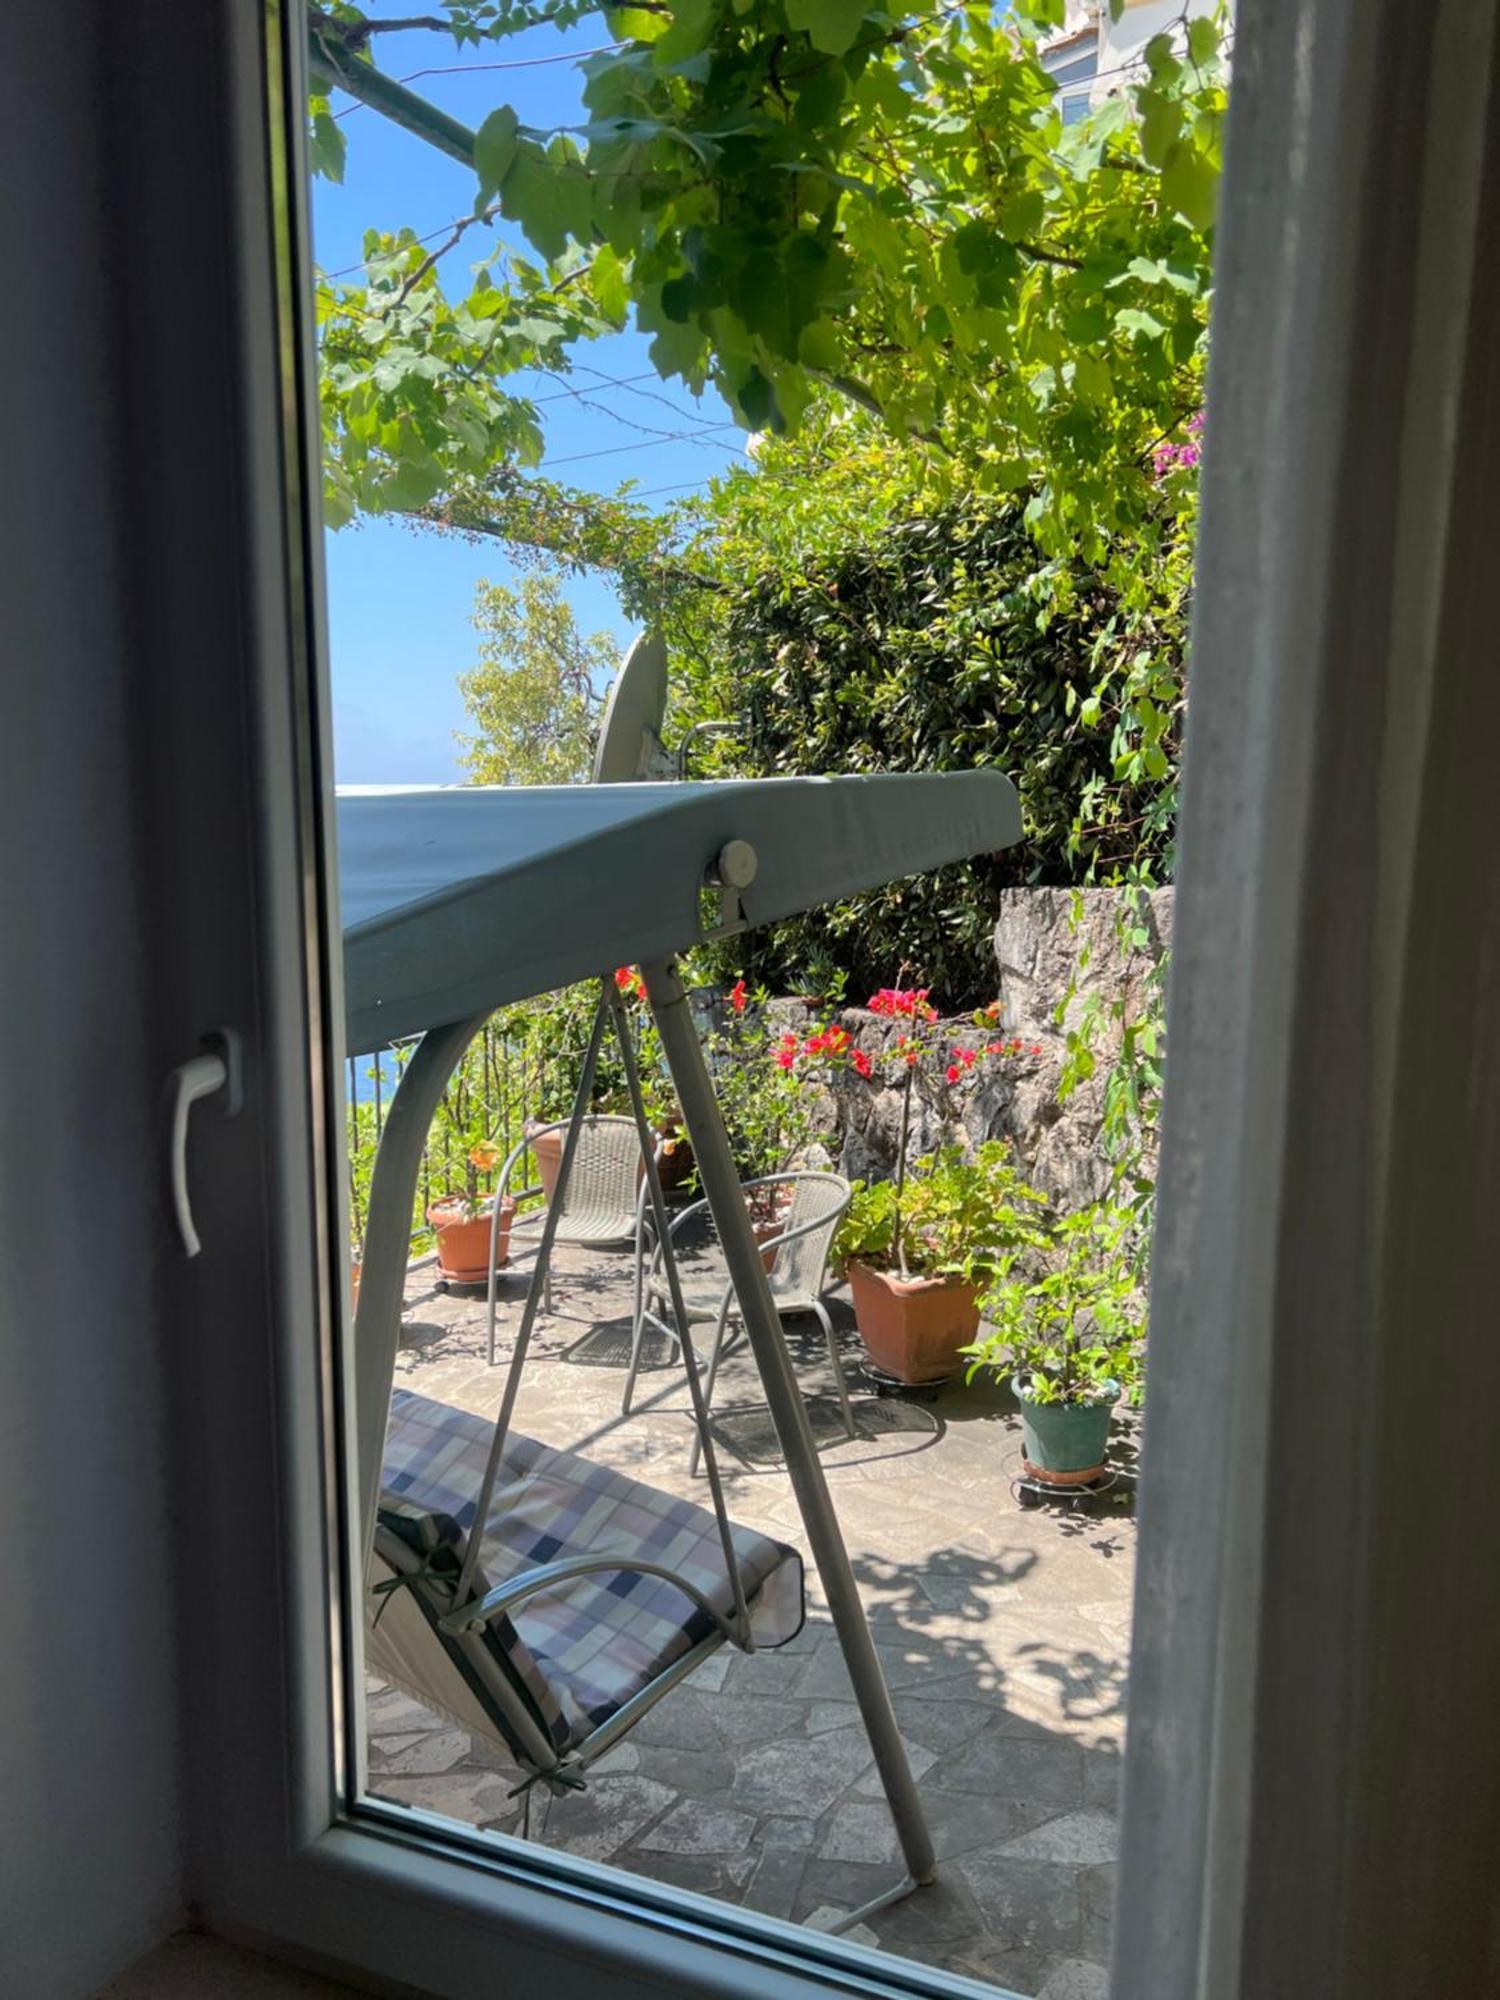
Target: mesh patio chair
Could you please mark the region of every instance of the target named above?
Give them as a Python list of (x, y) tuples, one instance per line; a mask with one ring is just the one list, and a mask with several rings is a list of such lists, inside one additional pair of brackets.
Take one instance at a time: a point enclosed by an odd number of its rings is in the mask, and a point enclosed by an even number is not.
[[(643, 1152), (635, 1121), (628, 1117), (599, 1114), (581, 1120), (576, 1151), (565, 1186), (560, 1179), (550, 1201), (557, 1211), (554, 1241), (588, 1248), (606, 1248), (635, 1243), (639, 1265), (644, 1242)], [(536, 1138), (567, 1135), (568, 1121), (532, 1127), (504, 1161), (497, 1185), (492, 1220), (488, 1288), (488, 1360), (495, 1364), (498, 1299), (496, 1252), (502, 1203), (509, 1192), (517, 1201), (544, 1191), (539, 1184), (516, 1191), (508, 1183)], [(544, 1206), (511, 1219), (510, 1253), (538, 1247), (526, 1239), (540, 1236), (547, 1210)], [(543, 1307), (550, 1314), (552, 1307), (550, 1258), (543, 1267)]]
[[(773, 1252), (768, 1273), (771, 1294), (780, 1317), (812, 1313), (822, 1325), (846, 1434), (854, 1437), (854, 1423), (836, 1335), (822, 1297), (833, 1236), (852, 1198), (850, 1183), (837, 1175), (812, 1171), (790, 1171), (743, 1182), (744, 1192), (791, 1187), (791, 1200), (777, 1233), (762, 1246), (765, 1253)], [(699, 1201), (681, 1212), (669, 1225), (678, 1259), (684, 1302), (690, 1323), (713, 1323), (714, 1329), (706, 1375), (704, 1402), (709, 1407), (724, 1350), (730, 1343), (729, 1326), (739, 1318), (738, 1302), (712, 1234), (712, 1216), (707, 1201)], [(629, 1413), (647, 1325), (675, 1340), (659, 1244), (647, 1260), (644, 1249), (638, 1258), (632, 1356), (621, 1409)], [(711, 1240), (701, 1251), (683, 1247), (683, 1232), (701, 1228), (707, 1221)], [(701, 1452), (701, 1439), (694, 1438), (689, 1471), (696, 1472)]]

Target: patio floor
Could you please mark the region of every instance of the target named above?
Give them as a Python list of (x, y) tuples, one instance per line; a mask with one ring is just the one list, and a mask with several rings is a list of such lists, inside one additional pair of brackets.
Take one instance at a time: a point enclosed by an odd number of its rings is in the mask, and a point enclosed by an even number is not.
[[(936, 1840), (940, 1879), (852, 1933), (869, 1944), (1047, 2000), (1102, 2000), (1106, 1984), (1134, 1548), (1133, 1493), (1129, 1476), (1083, 1511), (1022, 1510), (1011, 1489), (1021, 1449), (1011, 1398), (996, 1386), (948, 1387), (934, 1402), (878, 1397), (860, 1374), (853, 1320), (841, 1291), (833, 1298), (860, 1435), (844, 1438), (816, 1324), (791, 1320), (786, 1329), (844, 1533)], [(816, 1925), (876, 1897), (899, 1873), (898, 1852), (816, 1574), (809, 1569), (809, 1619), (800, 1637), (775, 1652), (715, 1655), (595, 1767), (586, 1792), (533, 1801), (532, 1839), (779, 1917)], [(691, 1428), (679, 1362), (657, 1355), (628, 1420), (619, 1411), (630, 1324), (630, 1255), (561, 1251), (555, 1263), (554, 1316), (540, 1320), (515, 1419), (520, 1430), (703, 1502), (706, 1484), (686, 1475)], [(507, 1834), (522, 1831), (503, 1757), (372, 1679), (369, 1706), (371, 1790)], [(412, 1268), (396, 1385), (490, 1416), (497, 1408), (505, 1369), (485, 1366), (483, 1295), (441, 1292), (431, 1262)], [(805, 1548), (805, 1537), (743, 1349), (722, 1373), (714, 1414), (732, 1515)], [(514, 1332), (525, 1287), (520, 1275), (506, 1281), (502, 1328)]]

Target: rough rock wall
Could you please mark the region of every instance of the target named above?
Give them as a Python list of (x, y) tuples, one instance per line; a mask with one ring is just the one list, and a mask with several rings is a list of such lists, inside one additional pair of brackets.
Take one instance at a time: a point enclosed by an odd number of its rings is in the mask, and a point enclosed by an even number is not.
[[(1122, 998), (1132, 1019), (1146, 1006), (1148, 977), (1171, 940), (1172, 890), (1150, 892), (1137, 924), (1146, 942), (1121, 942), (1117, 922), (1120, 900), (1115, 890), (1017, 889), (1003, 892), (995, 936), (1003, 1031), (1022, 1040), (1022, 1053), (988, 1064), (977, 1087), (955, 1119), (941, 1091), (913, 1103), (912, 1155), (952, 1141), (972, 1145), (991, 1137), (1007, 1138), (1034, 1184), (1069, 1207), (1104, 1193), (1110, 1172), (1100, 1142), (1105, 1081), (1119, 1049), (1119, 1029), (1105, 1020), (1095, 1045), (1097, 1069), (1064, 1103), (1057, 1094), (1068, 1029), (1076, 1026), (1091, 994)], [(828, 1153), (846, 1175), (868, 1178), (888, 1176), (895, 1162), (901, 1115), (901, 1090), (872, 1088), (851, 1074), (840, 1076), (828, 1094), (825, 1140)], [(902, 1029), (885, 1019), (851, 1008), (840, 1019), (859, 1044), (875, 1058)], [(779, 1002), (789, 1025), (800, 1027), (807, 1015), (797, 1002)], [(1059, 1024), (1056, 1011), (1071, 987), (1074, 993)]]

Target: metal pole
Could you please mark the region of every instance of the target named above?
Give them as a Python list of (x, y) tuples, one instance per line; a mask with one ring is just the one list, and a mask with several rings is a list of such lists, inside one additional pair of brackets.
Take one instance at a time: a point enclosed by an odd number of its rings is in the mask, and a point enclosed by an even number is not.
[[(613, 981), (606, 975), (600, 984), (603, 1002), (610, 1012), (642, 1149), (645, 1178), (669, 1291), (697, 1434), (704, 1458), (718, 1530), (732, 1592), (737, 1637), (746, 1651), (754, 1649), (745, 1589), (726, 1508), (716, 1450), (711, 1436), (708, 1408), (693, 1341), (691, 1321), (682, 1291), (678, 1266), (628, 1021)], [(649, 1302), (649, 1296), (642, 1296), (642, 1311)], [(644, 1257), (644, 1243), (637, 1253)]]
[(931, 1835), (910, 1768), (801, 1397), (782, 1338), (779, 1321), (684, 988), (674, 963), (658, 962), (641, 967), (647, 992), (741, 1313), (817, 1567), (908, 1870), (918, 1884), (930, 1882), (937, 1872)]
[[(556, 1233), (583, 1123), (588, 1116), (598, 1055), (608, 1026), (608, 1008), (602, 990), (579, 1078), (564, 1141), (555, 1193), (544, 1212), (533, 1268), (482, 1481), (454, 1594), (454, 1604), (463, 1604), (472, 1593), (478, 1558), (532, 1335), (547, 1278)], [(495, 1282), (493, 1248), (489, 1281), (493, 1301)]]
[(432, 1119), (451, 1073), (482, 1024), (483, 1016), (428, 1031), (403, 1071), (380, 1136), (371, 1181), (359, 1299), (355, 1315), (354, 1364), (363, 1561), (367, 1570), (373, 1542), (411, 1237), (411, 1222), (416, 1185)]

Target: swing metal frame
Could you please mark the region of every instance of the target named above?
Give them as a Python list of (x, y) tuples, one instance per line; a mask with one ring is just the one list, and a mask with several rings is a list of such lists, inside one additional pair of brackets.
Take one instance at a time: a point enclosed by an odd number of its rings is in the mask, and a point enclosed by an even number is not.
[[(891, 1889), (841, 1920), (844, 1928), (936, 1877), (933, 1843), (796, 1380), (683, 983), (672, 961), (643, 965), (643, 980), (734, 1292), (902, 1851), (905, 1872)], [(475, 1591), (482, 1525), (489, 1516), (544, 1289), (556, 1228), (555, 1211), (544, 1217), (482, 1484), (456, 1585), (418, 1574), (407, 1580), (444, 1640), (459, 1645), (474, 1663), (486, 1624), (540, 1592), (599, 1570), (636, 1568), (670, 1577), (712, 1617), (713, 1630), (572, 1750), (559, 1754), (517, 1699), (489, 1674), (490, 1696), (506, 1709), (505, 1728), (535, 1776), (555, 1788), (566, 1787), (709, 1654), (726, 1642), (752, 1651), (749, 1606), (730, 1527), (690, 1321), (682, 1290), (628, 1022), (611, 976), (604, 976), (559, 1164), (559, 1186), (566, 1186), (606, 1032), (613, 1029), (643, 1145), (647, 1200), (662, 1251), (661, 1265), (735, 1608), (726, 1619), (674, 1574), (621, 1558), (579, 1558), (539, 1567), (483, 1593)], [(482, 1016), (425, 1036), (402, 1077), (376, 1160), (356, 1326), (357, 1347), (366, 1363), (387, 1349), (392, 1366), (405, 1270), (405, 1236), (429, 1120), (452, 1071), (482, 1023)], [(380, 1399), (382, 1433), (392, 1371), (366, 1367), (360, 1383), (364, 1417)], [(368, 1569), (379, 1497), (379, 1457), (366, 1504)]]

